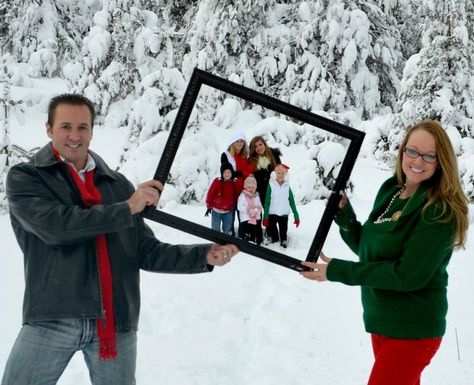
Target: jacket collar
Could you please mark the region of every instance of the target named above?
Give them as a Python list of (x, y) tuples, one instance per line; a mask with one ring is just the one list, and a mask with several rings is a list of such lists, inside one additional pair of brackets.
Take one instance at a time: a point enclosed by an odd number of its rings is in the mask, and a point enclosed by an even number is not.
[[(52, 151), (51, 142), (50, 142), (44, 146), (36, 153), (31, 162), (34, 166), (40, 168), (44, 168), (56, 166), (62, 163), (61, 161), (57, 160)], [(117, 179), (113, 172), (102, 158), (97, 154), (90, 150), (89, 149), (89, 153), (94, 160), (96, 164), (96, 176), (104, 176), (109, 177), (113, 179)]]

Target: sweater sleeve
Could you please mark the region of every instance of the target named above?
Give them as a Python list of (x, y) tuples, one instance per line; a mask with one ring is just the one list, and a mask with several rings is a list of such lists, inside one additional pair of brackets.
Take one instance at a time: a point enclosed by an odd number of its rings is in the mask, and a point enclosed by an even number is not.
[(66, 183), (51, 178), (52, 183), (56, 183), (58, 189), (54, 190), (48, 186), (34, 168), (27, 164), (21, 163), (12, 167), (7, 176), (6, 190), (10, 212), (12, 219), (26, 231), (32, 233), (48, 245), (65, 245), (92, 239), (101, 234), (113, 233), (134, 226), (133, 217), (126, 201), (133, 193), (133, 186), (126, 180), (114, 184), (117, 197), (121, 197), (120, 201), (108, 204), (98, 204), (88, 208), (76, 204), (66, 203), (57, 195), (71, 193)]
[(206, 196), (206, 205), (208, 209), (212, 209), (213, 207), (213, 200), (214, 196), (218, 181), (218, 178), (215, 178), (211, 184), (211, 185)]
[(245, 214), (247, 211), (247, 203), (244, 195), (241, 193), (238, 198), (237, 204), (237, 208), (240, 213)]
[(144, 223), (143, 218), (140, 218), (138, 228), (140, 253), (140, 268), (147, 271), (169, 273), (198, 273), (212, 271), (213, 267), (207, 264), (207, 254), (212, 244), (178, 245), (170, 244), (159, 241), (155, 236), (150, 228)]
[(270, 207), (271, 201), (271, 185), (269, 184), (266, 191), (266, 195), (264, 205), (264, 215), (263, 219), (264, 219), (268, 220)]
[(289, 192), (289, 199), (290, 207), (293, 213), (294, 217), (295, 220), (299, 220), (299, 216), (298, 211), (297, 211), (295, 202), (293, 193), (290, 187)]
[(330, 281), (337, 281), (349, 285), (358, 285), (381, 289), (385, 289), (401, 291), (411, 291), (426, 287), (436, 272), (444, 264), (446, 266), (452, 253), (452, 244), (454, 233), (453, 222), (430, 221), (421, 218), (404, 246), (400, 258), (393, 260), (381, 260), (370, 262), (356, 262), (334, 259), (329, 264), (327, 270), (327, 276)]

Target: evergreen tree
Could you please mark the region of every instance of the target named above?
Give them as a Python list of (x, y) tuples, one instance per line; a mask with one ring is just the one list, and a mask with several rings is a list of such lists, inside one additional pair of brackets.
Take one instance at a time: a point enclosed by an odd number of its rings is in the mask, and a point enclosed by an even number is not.
[(366, 1), (347, 2), (340, 0), (331, 1), (301, 2), (295, 6), (292, 28), (296, 30), (292, 35), (296, 36), (294, 60), (287, 68), (283, 94), (291, 95), (290, 102), (306, 109), (338, 113), (352, 110), (357, 112), (358, 116), (366, 119), (377, 113), (386, 112), (385, 107), (394, 108), (399, 87), (398, 79), (403, 61), (400, 46), (400, 36), (394, 19), (390, 14), (386, 14), (376, 5)]
[(84, 32), (88, 29), (90, 17), (88, 13), (89, 9), (79, 0), (60, 1), (56, 0), (44, 0), (40, 2), (33, 0), (7, 0), (1, 4), (0, 13), (3, 17), (4, 23), (2, 27), (5, 33), (2, 43), (3, 50), (12, 54), (19, 62), (29, 62), (28, 73), (34, 77), (60, 75), (62, 64), (79, 54), (79, 46)]
[(425, 6), (424, 10), (425, 14), (424, 21), (425, 28), (422, 41), (423, 46), (419, 53), (414, 55), (408, 60), (403, 74), (402, 85), (399, 101), (399, 111), (394, 116), (391, 131), (386, 140), (389, 152), (384, 156), (393, 158), (399, 142), (405, 130), (415, 122), (428, 118), (439, 120), (444, 127), (453, 126), (458, 130), (462, 137), (474, 135), (474, 90), (473, 86), (474, 70), (471, 58), (474, 51), (474, 47), (466, 25), (465, 0), (456, 3), (449, 1), (434, 3)]
[(119, 161), (121, 165), (128, 159), (130, 152), (135, 149), (142, 143), (154, 136), (157, 132), (169, 130), (173, 121), (179, 105), (178, 104), (184, 94), (186, 87), (186, 83), (180, 71), (175, 68), (172, 69), (162, 68), (145, 77), (141, 83), (137, 92), (139, 96), (132, 106), (127, 125), (128, 136)]
[[(400, 45), (400, 37), (395, 20), (390, 14), (384, 14), (379, 7), (366, 1), (347, 2), (342, 0), (308, 2), (302, 1), (280, 3), (272, 2), (253, 2), (252, 7), (247, 7), (248, 2), (206, 0), (201, 2), (197, 13), (189, 32), (189, 52), (183, 60), (183, 71), (187, 77), (195, 66), (284, 100), (305, 109), (345, 115), (348, 110), (356, 111), (360, 118), (366, 118), (383, 111), (385, 107), (394, 108), (399, 88), (399, 79), (403, 63)], [(212, 109), (223, 102), (212, 100), (218, 97), (210, 91), (210, 95), (203, 94)]]
[(1, 2), (0, 3), (0, 18), (3, 22), (0, 23), (0, 48), (4, 46), (7, 34), (8, 34), (8, 27), (9, 25), (7, 21), (10, 17), (10, 12), (12, 0), (5, 0)]
[(405, 60), (420, 51), (421, 47), (421, 40), (423, 29), (423, 24), (420, 22), (423, 17), (422, 8), (419, 0), (385, 0), (389, 3), (384, 5), (384, 11), (392, 14), (397, 23), (397, 28), (400, 32), (401, 39), (400, 41), (402, 54)]
[[(188, 78), (195, 67), (202, 69), (254, 89), (268, 82), (264, 80), (268, 71), (275, 76), (274, 63), (270, 58), (265, 58), (266, 65), (260, 62), (265, 55), (257, 50), (267, 43), (259, 41), (259, 33), (265, 24), (275, 1), (261, 0), (254, 1), (248, 0), (232, 1), (205, 0), (200, 2), (196, 13), (188, 32), (187, 40), (189, 45), (188, 51), (183, 60), (183, 72)], [(206, 109), (210, 112), (219, 109), (227, 95), (209, 88), (204, 88), (200, 95), (202, 102), (209, 106), (198, 113), (205, 113), (207, 120), (212, 116), (206, 113)]]
[(184, 52), (184, 43), (186, 24), (182, 22), (191, 17), (194, 9), (194, 2), (189, 3), (166, 0), (158, 7), (155, 1), (144, 1), (141, 7), (146, 7), (149, 18), (153, 19), (153, 23), (148, 23), (137, 30), (135, 41), (135, 53), (136, 63), (141, 76), (134, 89), (136, 99), (131, 105), (130, 113), (124, 121), (129, 135), (120, 158), (120, 164), (126, 161), (133, 150), (150, 137), (160, 131), (168, 130), (176, 113), (181, 98), (186, 88), (186, 84), (182, 74), (177, 68), (181, 63)]
[(10, 138), (10, 116), (12, 112), (23, 112), (22, 107), (22, 101), (14, 100), (11, 95), (11, 86), (13, 74), (11, 57), (5, 54), (0, 60), (0, 214), (6, 213), (7, 207), (7, 201), (5, 193), (5, 184), (7, 172), (11, 166), (22, 160), (21, 156), (18, 151), (19, 147), (12, 145)]
[[(474, 133), (474, 67), (472, 61), (474, 50), (472, 39), (471, 21), (466, 10), (472, 10), (472, 3), (464, 0), (447, 0), (439, 2), (426, 2), (423, 7), (423, 33), (421, 50), (407, 61), (403, 75), (398, 111), (392, 118), (383, 137), (375, 144), (378, 150), (374, 155), (380, 160), (393, 165), (398, 148), (407, 128), (424, 119), (438, 120), (454, 140), (453, 144), (458, 155), (462, 154), (462, 149), (458, 142), (460, 138), (473, 137)], [(470, 179), (464, 174), (472, 168), (462, 163), (468, 158), (462, 156), (459, 160), (463, 181)], [(474, 192), (469, 194), (470, 200), (474, 199)]]
[[(185, 55), (183, 63), (183, 72), (189, 77), (193, 69), (197, 67), (223, 77), (236, 76), (240, 77), (256, 62), (250, 59), (258, 57), (256, 52), (252, 55), (254, 39), (260, 28), (265, 25), (267, 14), (275, 2), (260, 0), (255, 1), (247, 0), (234, 1), (230, 0), (223, 1), (211, 0), (204, 0), (199, 3), (199, 7), (190, 27), (187, 38), (189, 42), (189, 53)], [(255, 82), (252, 74), (249, 79), (244, 76), (242, 83), (246, 85), (253, 86)]]
[[(174, 55), (168, 28), (159, 24), (162, 20), (157, 15), (157, 3), (149, 0), (108, 0), (104, 2), (103, 8), (94, 15), (94, 24), (83, 41), (82, 52), (82, 59), (68, 64), (64, 70), (66, 77), (71, 83), (73, 92), (83, 93), (93, 101), (98, 107), (99, 114), (105, 117), (112, 102), (123, 100), (128, 97), (132, 99), (137, 96), (136, 93), (142, 79), (154, 71), (159, 70), (164, 63), (174, 64)], [(123, 120), (126, 125), (126, 116)]]

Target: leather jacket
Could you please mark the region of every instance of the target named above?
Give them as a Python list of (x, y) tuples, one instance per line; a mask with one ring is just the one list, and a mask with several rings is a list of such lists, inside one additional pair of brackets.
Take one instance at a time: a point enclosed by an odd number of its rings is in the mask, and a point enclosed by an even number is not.
[(121, 174), (111, 170), (97, 154), (90, 152), (96, 163), (94, 178), (103, 198), (101, 204), (86, 208), (65, 164), (54, 157), (50, 144), (46, 144), (30, 162), (13, 166), (7, 177), (7, 194), (13, 230), (24, 255), (25, 287), (23, 310), (23, 322), (69, 318), (98, 318), (102, 315), (101, 297), (95, 243), (97, 235), (105, 234), (107, 241), (113, 279), (113, 292), (116, 326), (118, 331), (128, 331), (137, 330), (140, 304), (139, 279), (139, 270), (175, 273), (194, 273), (210, 271), (212, 267), (206, 264), (206, 255), (211, 245), (170, 245), (159, 241), (140, 215), (131, 215), (127, 201), (134, 191), (132, 184)]

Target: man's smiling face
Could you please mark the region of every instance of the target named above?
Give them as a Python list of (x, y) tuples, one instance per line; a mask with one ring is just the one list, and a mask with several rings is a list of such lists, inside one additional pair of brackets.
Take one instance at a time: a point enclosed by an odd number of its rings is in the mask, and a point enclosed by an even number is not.
[(88, 151), (92, 135), (92, 119), (90, 109), (85, 105), (59, 104), (56, 108), (52, 125), (46, 124), (47, 134), (51, 139), (54, 147), (64, 159), (72, 163), (77, 171), (82, 170), (87, 162)]

